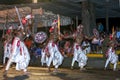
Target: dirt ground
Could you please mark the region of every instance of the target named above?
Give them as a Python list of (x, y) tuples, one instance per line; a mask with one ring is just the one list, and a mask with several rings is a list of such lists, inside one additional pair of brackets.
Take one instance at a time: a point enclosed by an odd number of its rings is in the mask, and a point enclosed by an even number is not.
[(14, 67), (10, 68), (10, 71), (9, 69), (7, 77), (3, 77), (3, 69), (1, 66), (0, 71), (1, 71), (0, 74), (0, 80), (120, 80), (120, 73), (119, 69), (118, 71), (113, 71), (109, 69), (110, 70), (96, 69), (89, 69), (89, 68), (83, 71), (81, 71), (77, 68), (72, 70), (67, 68), (59, 68), (59, 71), (57, 72), (53, 72), (54, 70), (52, 67), (51, 72), (48, 72), (47, 68), (43, 67), (30, 67), (28, 68), (29, 74), (30, 75), (24, 75), (22, 71), (16, 71)]

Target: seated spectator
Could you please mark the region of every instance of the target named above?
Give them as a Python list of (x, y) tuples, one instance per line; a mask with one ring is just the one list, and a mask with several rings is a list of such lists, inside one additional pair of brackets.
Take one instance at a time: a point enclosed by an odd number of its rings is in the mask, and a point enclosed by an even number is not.
[(91, 44), (92, 48), (92, 50), (94, 53), (98, 53), (98, 49), (100, 45), (101, 47), (101, 45), (104, 40), (103, 38), (94, 37), (92, 40)]

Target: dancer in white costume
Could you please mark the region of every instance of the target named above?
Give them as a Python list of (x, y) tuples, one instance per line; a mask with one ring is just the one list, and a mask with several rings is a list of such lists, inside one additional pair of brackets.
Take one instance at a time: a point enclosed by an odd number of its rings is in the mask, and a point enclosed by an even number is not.
[(107, 59), (105, 65), (105, 71), (107, 67), (109, 63), (109, 62), (113, 64), (114, 64), (113, 71), (117, 70), (116, 69), (117, 64), (118, 60), (118, 56), (115, 52), (114, 45), (113, 42), (110, 47), (109, 47), (107, 52), (106, 55)]
[(51, 40), (48, 42), (47, 48), (48, 52), (46, 52), (50, 55), (48, 56), (46, 56), (46, 63), (48, 67), (49, 72), (50, 70), (50, 66), (53, 61), (53, 66), (55, 66), (55, 73), (57, 71), (58, 67), (62, 64), (63, 58), (63, 57), (59, 50), (58, 49), (57, 45)]
[(3, 35), (4, 49), (3, 63), (4, 67), (5, 66), (7, 62), (10, 57), (11, 53), (11, 47), (12, 35), (13, 29), (12, 31), (12, 26), (10, 26), (8, 30), (7, 30), (5, 35)]
[(58, 27), (57, 23), (58, 25), (58, 20), (54, 20), (53, 24), (52, 25), (52, 26), (49, 31), (50, 33), (50, 38), (48, 43), (45, 49), (46, 57), (46, 63), (48, 67), (48, 71), (50, 71), (50, 66), (53, 61), (53, 66), (55, 66), (55, 73), (57, 71), (58, 67), (62, 64), (63, 58), (63, 57), (59, 50), (57, 45), (54, 43), (58, 41), (56, 40), (59, 40), (59, 35), (61, 34), (58, 34)]
[(74, 63), (76, 60), (78, 63), (81, 71), (82, 70), (83, 70), (85, 65), (86, 65), (88, 57), (87, 59), (87, 57), (85, 53), (86, 52), (82, 50), (81, 45), (84, 38), (88, 39), (86, 38), (88, 38), (85, 34), (84, 36), (83, 29), (84, 27), (81, 23), (78, 27), (77, 25), (77, 29), (76, 32), (71, 36), (67, 36), (70, 37), (71, 37), (75, 39), (75, 42), (73, 48), (73, 57), (71, 67), (71, 69), (73, 69)]
[(87, 59), (88, 59), (85, 53), (84, 54), (84, 50), (83, 52), (80, 46), (77, 42), (77, 39), (76, 42), (74, 44), (73, 50), (74, 49), (72, 62), (71, 67), (72, 70), (75, 62), (76, 61), (77, 61), (79, 65), (80, 69), (80, 70), (84, 70), (84, 67), (87, 63)]
[(8, 69), (9, 70), (11, 63), (15, 62), (16, 64), (16, 70), (23, 70), (25, 74), (27, 73), (27, 69), (30, 59), (29, 53), (26, 47), (22, 41), (21, 40), (22, 35), (19, 31), (16, 36), (14, 38), (12, 43), (11, 54), (9, 59), (6, 65), (5, 72), (4, 71), (4, 76), (8, 75), (7, 74)]

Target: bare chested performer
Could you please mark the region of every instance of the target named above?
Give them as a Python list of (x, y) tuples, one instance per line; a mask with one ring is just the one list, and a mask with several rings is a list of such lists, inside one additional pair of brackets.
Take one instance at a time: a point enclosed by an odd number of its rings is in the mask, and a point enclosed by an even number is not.
[(18, 31), (17, 32), (13, 40), (12, 39), (11, 53), (10, 57), (6, 65), (4, 73), (4, 76), (7, 76), (7, 73), (10, 67), (10, 66), (13, 62), (16, 63), (16, 70), (24, 70), (22, 71), (26, 74), (27, 73), (27, 69), (30, 59), (29, 53), (26, 47), (22, 41), (21, 38), (22, 38), (22, 34)]

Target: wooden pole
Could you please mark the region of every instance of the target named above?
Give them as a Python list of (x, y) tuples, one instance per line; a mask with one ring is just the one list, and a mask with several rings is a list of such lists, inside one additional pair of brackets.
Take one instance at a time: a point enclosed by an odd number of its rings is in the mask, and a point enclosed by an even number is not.
[(37, 3), (39, 1), (37, 0), (32, 0), (33, 3)]
[(59, 14), (57, 15), (58, 19), (58, 30), (59, 40), (60, 38), (60, 15)]
[(107, 18), (109, 18), (108, 14), (109, 16), (108, 11), (108, 2), (106, 2), (106, 29), (108, 33), (109, 29), (109, 25), (108, 22), (109, 24), (109, 19)]
[(78, 25), (78, 16), (76, 16), (76, 28)]

